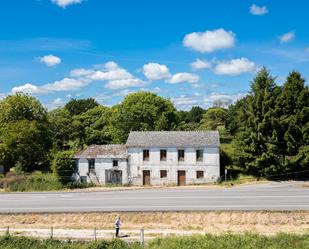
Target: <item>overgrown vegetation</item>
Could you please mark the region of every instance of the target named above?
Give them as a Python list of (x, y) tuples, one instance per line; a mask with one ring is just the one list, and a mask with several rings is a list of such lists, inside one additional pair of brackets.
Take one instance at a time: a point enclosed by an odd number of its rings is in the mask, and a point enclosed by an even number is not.
[(93, 187), (93, 184), (89, 184), (77, 182), (69, 182), (65, 181), (65, 183), (61, 182), (57, 176), (53, 174), (48, 173), (35, 172), (31, 174), (20, 173), (16, 174), (17, 173), (9, 173), (4, 177), (0, 178), (0, 187), (8, 191), (16, 192), (37, 191), (50, 191), (63, 189), (68, 188), (68, 189), (73, 188), (80, 188)]
[(264, 67), (252, 81), (250, 93), (231, 105), (225, 106), (223, 102), (217, 101), (214, 106), (206, 110), (195, 105), (190, 111), (178, 111), (170, 100), (148, 92), (139, 92), (127, 95), (122, 102), (112, 107), (107, 107), (100, 105), (93, 99), (72, 99), (63, 107), (48, 112), (37, 99), (26, 94), (19, 93), (7, 97), (0, 101), (0, 165), (4, 165), (6, 173), (13, 169), (17, 173), (30, 173), (37, 171), (53, 173), (62, 184), (69, 184), (71, 173), (76, 170), (71, 156), (77, 151), (92, 144), (124, 143), (130, 131), (167, 130), (219, 130), (221, 138), (221, 164), (228, 169), (230, 179), (235, 179), (240, 174), (252, 175), (256, 177), (264, 177), (272, 179), (309, 178), (309, 89), (300, 73), (294, 71), (290, 73), (282, 86), (277, 85), (275, 79)]
[[(254, 248), (263, 249), (295, 249), (293, 248), (301, 249), (305, 249), (309, 248), (309, 235), (303, 235), (281, 234), (273, 236), (266, 236), (250, 234), (238, 235), (227, 234), (217, 236), (213, 235), (181, 237), (159, 238), (149, 242), (145, 247), (148, 249), (189, 249), (193, 248), (198, 249), (256, 249)], [(17, 249), (21, 248), (26, 249), (34, 249), (32, 248), (41, 249), (68, 249), (72, 248), (77, 249), (136, 249), (142, 248), (138, 243), (127, 243), (120, 240), (89, 242), (70, 242), (72, 241), (65, 242), (50, 240), (41, 241), (39, 240), (21, 237), (2, 237), (0, 240), (0, 245), (1, 249)]]

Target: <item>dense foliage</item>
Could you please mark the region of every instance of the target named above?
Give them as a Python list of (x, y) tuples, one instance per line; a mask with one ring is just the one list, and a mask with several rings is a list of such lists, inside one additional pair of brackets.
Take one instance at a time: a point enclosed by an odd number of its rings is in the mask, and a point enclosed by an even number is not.
[[(227, 108), (218, 103), (206, 110), (195, 105), (190, 111), (177, 110), (170, 100), (148, 92), (139, 92), (127, 95), (122, 102), (112, 107), (101, 106), (93, 99), (72, 99), (63, 108), (47, 111), (37, 99), (26, 94), (19, 93), (7, 97), (0, 101), (0, 165), (5, 166), (5, 171), (26, 172), (30, 173), (37, 170), (44, 172), (53, 172), (63, 184), (68, 175), (75, 170), (72, 158), (73, 151), (77, 151), (92, 144), (124, 143), (130, 131), (169, 130), (219, 130), (221, 137), (221, 165), (231, 170), (260, 177), (285, 177), (292, 178), (300, 175), (306, 177), (309, 170), (309, 89), (299, 72), (294, 71), (289, 74), (283, 85), (279, 86), (267, 70), (263, 68), (257, 74), (251, 83), (251, 92)], [(293, 172), (305, 172), (297, 175)]]
[(38, 100), (30, 96), (19, 93), (15, 95), (9, 96), (0, 102), (0, 164), (5, 166), (6, 170), (15, 167), (22, 171), (32, 171), (41, 169), (46, 165), (50, 148), (51, 148), (52, 142), (48, 126), (47, 111), (42, 106)]
[[(277, 86), (274, 79), (266, 69), (262, 69), (253, 81), (251, 85), (251, 93), (243, 99), (230, 108), (233, 115), (230, 119), (232, 129), (236, 134), (235, 143), (236, 151), (235, 163), (246, 172), (259, 176), (271, 176), (280, 175), (309, 170), (309, 111), (309, 90), (301, 76), (298, 72), (293, 72), (289, 74), (286, 81), (282, 87)], [(235, 110), (237, 104), (239, 108)]]
[(138, 243), (129, 243), (119, 240), (106, 241), (88, 242), (69, 242), (71, 241), (64, 242), (52, 240), (47, 240), (43, 241), (39, 240), (21, 237), (0, 237), (0, 245), (1, 249), (17, 249), (21, 248), (26, 249), (63, 249), (100, 249), (139, 249), (143, 248), (150, 249), (189, 249), (193, 248), (200, 249), (247, 249), (252, 248), (266, 249), (270, 248), (275, 249), (304, 249), (309, 247), (309, 235), (303, 235), (281, 234), (273, 236), (267, 236), (250, 234), (238, 235), (227, 234), (225, 235), (208, 235), (161, 238), (151, 241), (142, 248)]
[(73, 157), (75, 153), (74, 151), (62, 151), (57, 153), (56, 154), (52, 162), (52, 170), (54, 174), (59, 180), (62, 183), (67, 183), (71, 181), (73, 173), (76, 172), (76, 163)]

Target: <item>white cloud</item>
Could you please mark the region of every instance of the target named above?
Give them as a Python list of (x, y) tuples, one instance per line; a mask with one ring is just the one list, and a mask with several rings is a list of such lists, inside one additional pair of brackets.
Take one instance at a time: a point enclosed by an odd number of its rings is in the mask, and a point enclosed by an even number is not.
[(11, 91), (12, 91), (12, 93), (22, 92), (32, 94), (40, 94), (45, 92), (39, 87), (30, 83), (25, 83), (27, 84), (21, 85), (23, 86), (13, 87)]
[(44, 85), (40, 88), (48, 92), (59, 91), (63, 91), (76, 90), (88, 85), (90, 82), (89, 80), (85, 79), (77, 79), (69, 78), (65, 78), (59, 81), (55, 81), (54, 83)]
[(286, 43), (292, 41), (295, 37), (295, 32), (293, 31), (289, 31), (291, 32), (288, 32), (279, 37), (281, 43)]
[(65, 8), (70, 5), (74, 4), (78, 4), (82, 3), (83, 0), (51, 0), (52, 2), (53, 3), (59, 6), (60, 7)]
[(42, 94), (47, 94), (52, 92), (65, 91), (76, 90), (81, 88), (91, 83), (87, 80), (83, 79), (63, 78), (62, 80), (40, 86), (38, 86), (28, 83), (21, 86), (16, 87), (12, 88), (12, 93), (21, 92), (27, 93), (35, 95)]
[(145, 83), (139, 79), (136, 78), (130, 73), (126, 70), (118, 66), (116, 62), (110, 61), (103, 65), (103, 67), (99, 70), (86, 69), (82, 68), (72, 70), (70, 73), (70, 77), (68, 77), (58, 81), (40, 86), (38, 86), (28, 83), (24, 85), (12, 88), (12, 92), (26, 92), (30, 94), (46, 94), (52, 92), (76, 90), (86, 86), (95, 81), (107, 81), (106, 87), (112, 89), (121, 89), (131, 87), (145, 86)]
[(120, 90), (119, 92), (114, 93), (114, 96), (119, 96), (123, 97), (129, 95), (127, 94), (131, 94), (135, 92), (136, 91), (134, 91), (130, 89), (122, 89), (124, 90)]
[(171, 78), (166, 81), (167, 83), (174, 84), (186, 82), (191, 83), (195, 83), (199, 81), (199, 76), (195, 74), (187, 73), (176, 73), (178, 74), (174, 74)]
[(184, 46), (192, 48), (192, 49), (200, 52), (207, 53), (212, 52), (216, 50), (230, 48), (234, 46), (235, 40), (235, 35), (233, 32), (229, 31), (225, 31), (223, 28), (211, 31), (200, 32), (196, 32), (189, 34), (186, 35), (183, 41)]
[(143, 72), (146, 78), (150, 80), (159, 80), (163, 79), (168, 78), (171, 76), (169, 70), (169, 69), (166, 65), (155, 63), (148, 63), (143, 66)]
[(239, 75), (243, 73), (247, 73), (255, 71), (256, 67), (255, 63), (251, 61), (246, 58), (242, 58), (238, 59), (233, 59), (229, 61), (219, 63), (215, 66), (214, 71), (216, 74), (225, 75), (230, 75), (234, 76)]
[(252, 4), (254, 5), (251, 5), (250, 9), (250, 13), (253, 15), (264, 15), (268, 13), (268, 10), (266, 6), (260, 6), (262, 7), (255, 5), (257, 4)]
[(210, 62), (206, 60), (197, 59), (192, 63), (191, 64), (192, 69), (196, 70), (205, 69), (210, 69), (212, 66), (211, 62)]
[(132, 79), (135, 77), (134, 76), (124, 69), (119, 67), (115, 62), (111, 61), (105, 64), (103, 69), (91, 72), (87, 77), (92, 80), (115, 80)]
[(144, 83), (142, 80), (135, 78), (131, 78), (133, 79), (127, 79), (113, 80), (108, 82), (105, 86), (106, 88), (115, 90), (116, 89), (123, 89), (133, 87), (140, 87), (145, 85), (145, 81)]
[(209, 107), (213, 106), (216, 101), (220, 101), (223, 105), (225, 107), (226, 107), (232, 104), (246, 95), (248, 93), (235, 93), (231, 94), (219, 93), (212, 93), (210, 94), (204, 98), (204, 102), (207, 107)]
[(172, 102), (174, 103), (176, 107), (183, 108), (188, 108), (188, 106), (198, 105), (196, 104), (198, 104), (198, 100), (193, 97), (194, 96), (185, 95), (181, 95), (181, 96), (173, 98), (172, 97)]
[(55, 107), (57, 107), (65, 105), (66, 101), (64, 99), (60, 98), (56, 98), (52, 103)]
[(89, 70), (81, 68), (79, 69), (75, 69), (70, 72), (70, 76), (73, 77), (83, 77), (88, 76), (94, 73), (94, 71), (93, 70)]
[(55, 66), (61, 63), (61, 58), (58, 57), (53, 55), (46, 55), (48, 56), (44, 56), (40, 58), (40, 62), (43, 63), (48, 66), (51, 67)]

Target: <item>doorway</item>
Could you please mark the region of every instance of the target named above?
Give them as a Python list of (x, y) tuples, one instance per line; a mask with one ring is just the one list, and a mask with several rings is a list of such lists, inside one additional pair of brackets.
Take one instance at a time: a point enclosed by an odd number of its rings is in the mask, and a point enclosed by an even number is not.
[(106, 175), (106, 184), (112, 184), (121, 185), (122, 183), (122, 171), (118, 170), (107, 170), (105, 171)]
[(178, 186), (182, 186), (186, 185), (186, 171), (178, 171)]
[(146, 185), (150, 185), (150, 171), (148, 170), (144, 170), (143, 173), (143, 185), (145, 186)]

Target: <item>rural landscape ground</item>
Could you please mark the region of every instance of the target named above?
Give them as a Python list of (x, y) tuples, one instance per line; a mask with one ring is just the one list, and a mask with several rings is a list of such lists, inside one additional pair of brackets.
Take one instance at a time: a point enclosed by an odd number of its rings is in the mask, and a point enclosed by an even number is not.
[[(6, 234), (8, 227), (11, 235), (49, 238), (53, 227), (53, 238), (68, 239), (94, 239), (94, 228), (98, 239), (110, 239), (114, 237), (114, 221), (116, 216), (120, 215), (123, 223), (121, 233), (128, 236), (125, 240), (140, 240), (140, 228), (145, 230), (145, 241), (158, 237), (213, 234), (220, 235), (228, 233), (237, 234), (253, 233), (270, 236), (280, 233), (307, 234), (309, 230), (309, 217), (308, 204), (309, 188), (306, 182), (265, 182), (263, 183), (254, 183), (231, 187), (206, 186), (189, 186), (178, 188), (174, 187), (166, 188), (151, 188), (145, 189), (135, 188), (131, 190), (128, 188), (108, 189), (92, 192), (57, 192), (19, 193), (0, 193), (1, 200), (0, 207), (0, 234)], [(107, 212), (104, 208), (111, 201), (118, 201), (126, 203), (127, 210), (123, 209), (118, 212), (113, 211)], [(165, 202), (171, 200), (177, 202), (177, 196), (182, 196), (181, 200), (191, 204), (183, 207), (180, 202), (178, 208), (171, 209)], [(145, 204), (140, 206), (131, 204), (138, 201)], [(218, 205), (225, 205), (224, 209), (218, 211)], [(50, 209), (41, 208), (44, 203), (49, 207)], [(213, 206), (212, 210), (208, 208), (207, 202)], [(94, 203), (99, 204), (92, 210)], [(202, 199), (196, 203), (195, 198)], [(222, 199), (228, 202), (221, 204)], [(198, 207), (199, 211), (195, 210), (194, 205)], [(143, 210), (148, 205), (147, 211)], [(234, 210), (230, 207), (234, 205)]]

